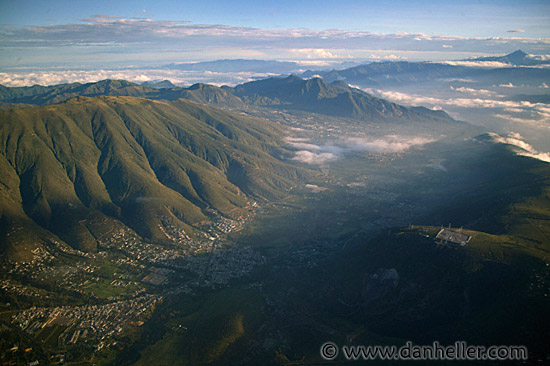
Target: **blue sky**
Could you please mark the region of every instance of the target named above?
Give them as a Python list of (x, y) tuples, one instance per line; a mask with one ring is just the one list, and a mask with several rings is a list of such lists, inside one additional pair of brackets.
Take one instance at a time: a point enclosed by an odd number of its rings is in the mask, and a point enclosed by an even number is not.
[(520, 49), (536, 55), (550, 55), (550, 1), (467, 0), (455, 1), (400, 0), (388, 1), (327, 0), (304, 1), (288, 0), (268, 1), (248, 0), (226, 1), (218, 0), (184, 1), (164, 0), (150, 1), (60, 0), (56, 1), (32, 0), (0, 0), (0, 73), (17, 68), (77, 67), (110, 69), (127, 65), (161, 65), (173, 62), (188, 62), (234, 58), (296, 61), (313, 65), (384, 60), (454, 60), (485, 55), (505, 54)]
[[(0, 84), (8, 86), (47, 85), (75, 82), (87, 82), (105, 79), (124, 79), (136, 82), (168, 79), (180, 85), (188, 85), (198, 82), (233, 85), (269, 75), (269, 71), (258, 74), (251, 72), (223, 73), (209, 72), (190, 73), (162, 67), (168, 64), (227, 59), (258, 59), (296, 62), (300, 71), (377, 61), (434, 61), (457, 60), (490, 55), (503, 55), (519, 49), (550, 60), (550, 0), (443, 0), (374, 0), (269, 0), (183, 0), (129, 1), (97, 0), (0, 0)], [(387, 92), (381, 96), (416, 106), (432, 102), (443, 105), (462, 105), (466, 108), (485, 106), (496, 116), (512, 113), (508, 123), (527, 118), (517, 110), (532, 108), (518, 102), (480, 99), (487, 91), (463, 87), (454, 100), (444, 100), (439, 97)], [(532, 121), (517, 123), (529, 126), (548, 125), (548, 107), (539, 104)], [(511, 104), (508, 112), (490, 110), (490, 106)], [(541, 80), (541, 92), (550, 84)]]
[(375, 1), (346, 0), (332, 1), (320, 0), (310, 1), (283, 0), (273, 1), (243, 0), (232, 1), (222, 0), (181, 1), (167, 0), (150, 1), (60, 0), (56, 1), (30, 0), (1, 0), (0, 5), (0, 23), (20, 26), (69, 24), (99, 14), (125, 17), (145, 17), (161, 21), (186, 21), (196, 24), (218, 24), (269, 29), (286, 28), (306, 28), (319, 31), (333, 28), (380, 33), (411, 32), (434, 33), (476, 37), (504, 37), (509, 30), (522, 29), (527, 37), (548, 37), (550, 29), (550, 1), (511, 1), (507, 0), (489, 1), (478, 0), (444, 1), (413, 0)]

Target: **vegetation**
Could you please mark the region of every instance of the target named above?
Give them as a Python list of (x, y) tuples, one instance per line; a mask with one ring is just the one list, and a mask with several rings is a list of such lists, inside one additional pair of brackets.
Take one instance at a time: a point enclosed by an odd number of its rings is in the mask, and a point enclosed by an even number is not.
[[(471, 136), (481, 131), (456, 122), (443, 113), (404, 107), (371, 96), (342, 84), (288, 77), (263, 80), (228, 89), (198, 84), (188, 88), (155, 89), (122, 81), (25, 88), (0, 88), (3, 101), (46, 105), (0, 110), (0, 222), (2, 285), (0, 310), (1, 360), (8, 362), (87, 362), (110, 365), (198, 365), (256, 364), (275, 365), (319, 363), (319, 346), (330, 339), (340, 345), (401, 345), (410, 340), (417, 344), (450, 343), (462, 340), (475, 345), (527, 345), (531, 361), (547, 359), (550, 328), (550, 171), (547, 163), (515, 154), (509, 147)], [(389, 154), (354, 148), (316, 167), (291, 161), (295, 150), (283, 142), (288, 129), (311, 132), (313, 149), (316, 136), (330, 136), (337, 127), (343, 136), (368, 135), (382, 126), (385, 134), (410, 134), (431, 129), (439, 140)], [(435, 244), (435, 234), (448, 223), (472, 237), (466, 247)], [(244, 110), (243, 114), (231, 113), (204, 104)], [(253, 114), (275, 116), (270, 120), (249, 116)], [(185, 238), (176, 241), (174, 231)], [(144, 280), (151, 275), (160, 281)]]
[[(159, 227), (162, 216), (187, 232), (193, 233), (192, 226), (208, 218), (211, 209), (228, 216), (233, 210), (246, 206), (250, 197), (276, 197), (291, 186), (304, 171), (283, 162), (273, 156), (286, 154), (277, 142), (282, 132), (278, 127), (258, 119), (239, 117), (183, 100), (167, 103), (127, 97), (80, 97), (54, 106), (8, 110), (1, 113), (0, 139), (2, 172), (2, 202), (1, 206), (3, 237), (19, 225), (31, 227), (31, 231), (25, 231), (31, 238), (44, 239), (44, 235), (53, 236), (35, 225), (42, 226), (76, 248), (88, 251), (96, 251), (96, 239), (112, 230), (115, 220), (120, 220), (144, 237), (159, 240), (166, 237)], [(9, 244), (2, 249), (17, 250)]]

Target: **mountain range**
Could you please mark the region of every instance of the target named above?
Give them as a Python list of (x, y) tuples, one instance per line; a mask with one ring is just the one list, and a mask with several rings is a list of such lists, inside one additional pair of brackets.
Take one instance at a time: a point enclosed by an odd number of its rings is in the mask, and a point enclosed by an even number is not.
[[(550, 62), (550, 61), (536, 58), (519, 50), (508, 55), (496, 57), (484, 57), (459, 61), (443, 62), (410, 62), (406, 61), (392, 62), (375, 62), (350, 68), (327, 71), (314, 71), (308, 70), (299, 76), (306, 78), (317, 76), (329, 82), (340, 80), (353, 85), (368, 88), (378, 88), (404, 86), (413, 86), (421, 84), (430, 84), (436, 81), (446, 81), (454, 79), (468, 79), (475, 80), (482, 85), (496, 85), (509, 83), (539, 86), (541, 81), (550, 80), (550, 70), (542, 67)], [(485, 64), (489, 61), (498, 62), (506, 65), (489, 67)], [(531, 66), (542, 66), (537, 68)]]
[[(166, 240), (166, 226), (176, 227), (193, 236), (200, 224), (219, 215), (228, 217), (245, 207), (249, 201), (280, 197), (312, 172), (292, 162), (293, 151), (285, 147), (283, 126), (269, 120), (236, 114), (213, 107), (226, 107), (237, 111), (252, 108), (308, 112), (382, 123), (404, 123), (425, 122), (443, 125), (456, 122), (443, 111), (434, 111), (421, 107), (405, 107), (373, 96), (338, 81), (329, 84), (320, 78), (305, 80), (295, 76), (246, 83), (233, 88), (199, 84), (186, 88), (155, 88), (120, 80), (106, 80), (94, 83), (16, 88), (0, 87), (0, 99), (7, 109), (0, 111), (0, 163), (1, 179), (0, 229), (3, 237), (14, 226), (26, 226), (36, 242), (54, 234), (75, 248), (95, 252), (98, 239), (118, 225), (126, 225), (143, 237), (156, 241)], [(16, 243), (16, 237), (7, 241)], [(3, 250), (15, 247), (10, 244)]]
[(195, 84), (187, 88), (173, 87), (159, 89), (122, 80), (106, 80), (94, 83), (82, 84), (76, 83), (51, 86), (39, 86), (12, 88), (0, 86), (0, 101), (10, 107), (14, 104), (26, 104), (39, 105), (54, 104), (78, 96), (98, 96), (102, 95), (143, 97), (148, 99), (172, 101), (181, 98), (219, 107), (229, 107), (236, 109), (254, 106), (305, 111), (339, 117), (346, 117), (374, 121), (423, 121), (428, 120), (453, 121), (444, 111), (435, 111), (420, 107), (405, 107), (373, 96), (339, 81), (329, 83), (319, 78), (305, 80), (299, 77), (292, 75), (287, 77), (271, 78), (238, 85), (234, 88), (226, 86), (220, 87), (204, 84)]
[(95, 225), (89, 223), (119, 220), (147, 239), (161, 239), (165, 236), (160, 228), (168, 222), (192, 233), (192, 225), (207, 219), (212, 210), (228, 215), (234, 210), (245, 206), (251, 197), (276, 197), (293, 185), (303, 170), (281, 161), (286, 151), (277, 144), (282, 134), (281, 129), (263, 120), (235, 115), (184, 100), (161, 102), (132, 97), (77, 97), (55, 105), (1, 111), (0, 141), (1, 191), (0, 219), (3, 233), (16, 222), (32, 227), (37, 224), (79, 249), (94, 251), (96, 239), (110, 229), (111, 225)]
[(511, 65), (516, 66), (525, 66), (546, 65), (550, 64), (550, 60), (546, 60), (543, 58), (532, 56), (520, 50), (511, 53), (503, 56), (482, 57), (471, 59), (465, 61), (487, 61), (500, 62)]
[[(453, 119), (443, 111), (399, 105), (348, 85), (336, 73), (330, 82), (313, 75), (270, 78), (229, 87), (198, 84), (183, 89), (163, 80), (141, 85), (122, 80), (16, 88), (0, 87), (0, 356), (7, 363), (90, 363), (108, 365), (138, 365), (319, 364), (319, 345), (330, 339), (339, 344), (401, 345), (407, 342), (453, 344), (458, 339), (473, 345), (518, 344), (529, 348), (529, 361), (548, 359), (550, 275), (548, 261), (550, 230), (550, 172), (546, 154), (537, 152), (519, 134), (499, 135)], [(348, 70), (347, 77), (381, 83), (420, 84), (422, 75), (442, 80), (462, 70), (469, 79), (478, 68), (426, 63), (378, 63)], [(450, 224), (470, 239), (466, 246), (433, 243), (440, 231)], [(530, 74), (534, 68), (510, 67), (502, 75)], [(486, 70), (474, 80), (493, 80), (498, 69)], [(547, 96), (534, 93), (521, 96), (542, 104)]]

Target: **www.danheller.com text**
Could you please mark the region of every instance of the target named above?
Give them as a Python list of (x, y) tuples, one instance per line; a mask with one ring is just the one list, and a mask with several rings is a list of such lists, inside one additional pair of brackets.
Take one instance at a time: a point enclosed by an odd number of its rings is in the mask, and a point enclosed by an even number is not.
[(481, 360), (497, 361), (512, 360), (528, 360), (528, 349), (524, 346), (506, 345), (496, 346), (489, 346), (469, 345), (464, 341), (458, 341), (453, 344), (445, 346), (436, 341), (429, 345), (416, 345), (409, 341), (404, 345), (399, 347), (394, 345), (388, 346), (371, 345), (367, 346), (361, 345), (345, 345), (340, 347), (336, 344), (332, 342), (327, 342), (322, 345), (320, 349), (320, 354), (323, 359), (328, 360), (344, 359), (352, 361), (357, 360), (462, 360), (468, 361)]

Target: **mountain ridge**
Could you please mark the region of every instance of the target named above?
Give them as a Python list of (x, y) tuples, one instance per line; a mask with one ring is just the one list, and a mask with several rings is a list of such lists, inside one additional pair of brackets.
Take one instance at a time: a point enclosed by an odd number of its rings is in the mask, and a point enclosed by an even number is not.
[(526, 53), (521, 50), (517, 50), (511, 53), (502, 56), (498, 56), (480, 57), (465, 61), (490, 61), (506, 63), (515, 66), (530, 66), (550, 64), (550, 60), (546, 60), (538, 59)]
[(120, 221), (151, 241), (166, 238), (162, 228), (167, 221), (188, 233), (195, 232), (193, 226), (208, 218), (213, 211), (225, 216), (247, 205), (248, 200), (278, 197), (305, 173), (305, 169), (292, 166), (275, 157), (286, 153), (278, 142), (282, 133), (279, 127), (264, 120), (235, 115), (186, 100), (166, 102), (123, 96), (102, 96), (98, 97), (76, 97), (54, 105), (0, 111), (0, 154), (2, 197), (0, 220), (6, 228), (8, 222), (23, 221), (37, 224), (76, 248), (87, 251), (96, 251), (97, 236), (102, 236), (102, 229), (92, 230), (86, 225), (87, 220), (103, 220), (111, 223)]
[[(341, 80), (349, 84), (357, 85), (368, 88), (379, 88), (405, 86), (419, 84), (428, 84), (434, 81), (440, 81), (448, 79), (466, 79), (471, 78), (484, 80), (490, 76), (490, 84), (496, 84), (523, 81), (527, 80), (536, 82), (542, 79), (548, 79), (550, 71), (548, 69), (533, 67), (539, 65), (550, 64), (549, 60), (538, 59), (519, 50), (503, 56), (482, 57), (457, 61), (427, 62), (423, 61), (416, 62), (410, 61), (386, 61), (374, 62), (349, 68), (327, 71), (316, 71), (308, 70), (300, 75), (305, 78), (319, 76), (329, 82)], [(491, 65), (483, 64), (489, 62), (500, 62), (508, 65), (496, 65), (491, 69)], [(510, 74), (521, 72), (521, 78)]]
[(12, 88), (0, 86), (0, 102), (12, 104), (21, 103), (41, 105), (57, 103), (76, 96), (92, 96), (107, 95), (140, 97), (155, 100), (165, 100), (172, 101), (182, 98), (218, 107), (244, 110), (249, 105), (260, 107), (283, 108), (325, 114), (332, 116), (352, 118), (379, 122), (400, 120), (407, 121), (417, 120), (422, 121), (453, 121), (444, 111), (433, 111), (423, 107), (406, 107), (376, 97), (338, 81), (329, 84), (321, 78), (303, 79), (295, 75), (286, 77), (270, 78), (241, 84), (234, 87), (220, 87), (199, 83), (186, 88), (166, 88), (158, 89), (121, 80), (104, 80), (96, 83), (78, 84), (64, 84), (48, 87), (32, 86), (34, 87)]
[(423, 107), (406, 107), (371, 95), (358, 89), (350, 87), (338, 80), (331, 84), (320, 78), (305, 79), (292, 75), (285, 78), (271, 78), (239, 85), (234, 88), (235, 94), (251, 104), (275, 106), (285, 109), (294, 109), (340, 117), (344, 117), (372, 121), (419, 121), (428, 120), (442, 122), (455, 121), (442, 111), (436, 111)]

